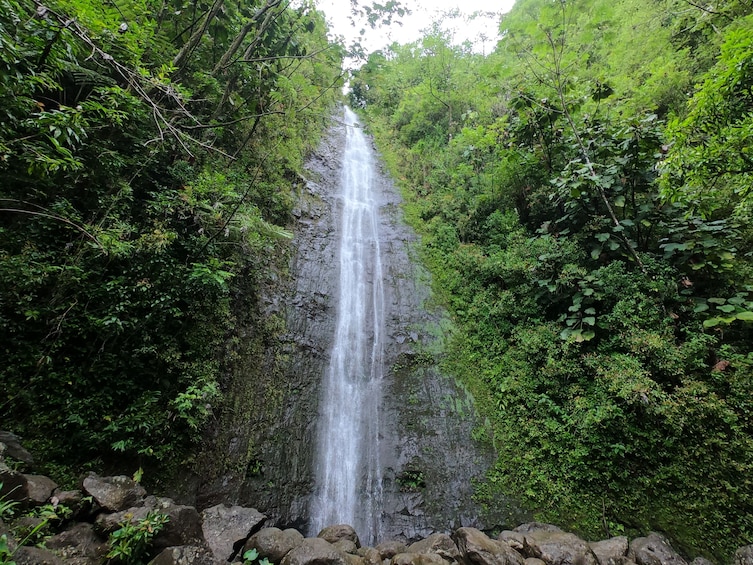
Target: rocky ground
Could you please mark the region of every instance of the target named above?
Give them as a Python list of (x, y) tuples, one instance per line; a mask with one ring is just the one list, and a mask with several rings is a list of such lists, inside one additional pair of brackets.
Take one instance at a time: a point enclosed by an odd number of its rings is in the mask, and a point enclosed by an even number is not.
[[(362, 547), (355, 529), (347, 525), (333, 525), (322, 530), (317, 537), (307, 538), (297, 530), (272, 527), (265, 515), (252, 508), (219, 504), (199, 511), (193, 506), (177, 504), (169, 498), (151, 496), (135, 481), (125, 476), (101, 477), (91, 474), (84, 478), (79, 490), (63, 491), (48, 477), (12, 470), (2, 458), (3, 450), (22, 460), (29, 455), (11, 441), (10, 449), (0, 442), (0, 514), (6, 521), (0, 520), (0, 565), (92, 565), (124, 563), (158, 565), (217, 565), (232, 562), (248, 565), (435, 565), (712, 565), (707, 559), (697, 558), (690, 563), (674, 550), (666, 538), (657, 532), (632, 540), (622, 536), (591, 543), (551, 525), (531, 522), (492, 537), (475, 528), (461, 527), (450, 533), (438, 532), (412, 543), (402, 540), (385, 540), (374, 547)], [(107, 556), (126, 530), (130, 533), (131, 548), (135, 552), (138, 532), (148, 532), (143, 558), (121, 554), (120, 559)], [(734, 557), (734, 565), (753, 565), (753, 545), (739, 548)], [(165, 524), (151, 535), (149, 523), (156, 518)], [(13, 516), (2, 508), (12, 505)]]

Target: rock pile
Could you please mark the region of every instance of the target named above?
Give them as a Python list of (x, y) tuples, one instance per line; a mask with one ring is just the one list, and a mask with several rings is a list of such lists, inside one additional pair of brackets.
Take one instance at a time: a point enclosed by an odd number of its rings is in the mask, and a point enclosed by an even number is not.
[[(19, 546), (19, 532), (32, 530), (44, 520), (33, 512), (6, 525), (0, 520), (0, 540), (3, 535), (8, 546), (5, 557), (0, 543), (0, 562), (14, 561), (18, 565), (97, 565), (116, 562), (107, 560), (108, 536), (127, 523), (137, 524), (156, 511), (170, 518), (151, 540), (149, 565), (219, 565), (230, 562), (242, 562), (246, 551), (254, 550), (254, 565), (266, 560), (273, 565), (711, 565), (701, 557), (689, 563), (673, 549), (666, 538), (656, 532), (630, 541), (624, 536), (596, 542), (587, 542), (552, 525), (527, 523), (494, 538), (475, 528), (463, 527), (451, 533), (437, 533), (411, 544), (401, 541), (386, 541), (374, 547), (362, 547), (355, 529), (347, 525), (330, 526), (321, 531), (316, 538), (306, 538), (297, 530), (266, 527), (267, 518), (255, 509), (220, 504), (199, 512), (195, 507), (177, 504), (172, 499), (148, 495), (142, 486), (125, 476), (103, 477), (91, 474), (83, 480), (80, 491), (62, 491), (47, 477), (17, 472), (4, 465), (0, 454), (0, 501), (14, 502), (24, 510), (65, 506), (69, 511), (67, 519), (57, 519), (42, 547)], [(734, 558), (734, 565), (753, 565), (753, 544), (739, 549)]]

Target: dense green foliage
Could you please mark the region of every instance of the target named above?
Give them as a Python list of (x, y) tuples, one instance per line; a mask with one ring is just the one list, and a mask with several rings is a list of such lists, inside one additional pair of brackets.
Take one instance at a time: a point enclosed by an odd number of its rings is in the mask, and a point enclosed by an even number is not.
[(753, 51), (753, 4), (746, 0), (696, 4), (682, 0), (520, 0), (501, 23), (502, 37), (494, 53), (484, 57), (452, 44), (439, 25), (419, 42), (373, 54), (352, 80), (352, 101), (363, 111), (408, 199), (408, 216), (423, 235), (424, 255), (459, 328), (446, 365), (472, 387), (500, 457), (480, 495), (491, 505), (499, 492), (519, 497), (543, 519), (574, 528), (591, 537), (656, 529), (669, 533), (685, 551), (723, 557), (753, 537), (753, 324), (753, 274), (750, 250)]
[(307, 1), (294, 8), (279, 0), (170, 2), (79, 0), (21, 1), (0, 0), (0, 353), (0, 417), (3, 426), (24, 437), (43, 460), (69, 468), (138, 459), (148, 463), (182, 456), (198, 437), (222, 394), (225, 345), (236, 330), (233, 303), (254, 304), (253, 292), (270, 276), (277, 254), (283, 256), (291, 194), (305, 152), (315, 143), (340, 92), (342, 49), (328, 42), (324, 17)]

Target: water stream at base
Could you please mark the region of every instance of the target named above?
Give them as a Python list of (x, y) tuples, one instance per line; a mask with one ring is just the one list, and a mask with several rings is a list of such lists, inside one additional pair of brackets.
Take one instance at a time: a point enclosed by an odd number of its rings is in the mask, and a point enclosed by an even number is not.
[(311, 506), (311, 529), (314, 535), (324, 526), (343, 523), (352, 525), (367, 544), (381, 536), (382, 486), (380, 455), (380, 407), (384, 360), (384, 294), (379, 232), (378, 204), (373, 195), (374, 159), (372, 151), (354, 113), (346, 107), (344, 117), (347, 131), (340, 182), (341, 198), (339, 257), (339, 285), (336, 328), (329, 366), (325, 374), (317, 435), (316, 486)]

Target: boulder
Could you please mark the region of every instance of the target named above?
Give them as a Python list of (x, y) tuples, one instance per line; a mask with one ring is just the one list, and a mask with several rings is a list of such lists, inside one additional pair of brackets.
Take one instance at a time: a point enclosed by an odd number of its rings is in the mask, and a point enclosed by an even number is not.
[(155, 549), (161, 549), (173, 546), (202, 546), (206, 544), (202, 528), (201, 518), (194, 506), (178, 505), (171, 499), (167, 498), (148, 496), (144, 501), (143, 505), (110, 514), (99, 514), (95, 522), (95, 529), (104, 534), (108, 534), (120, 528), (122, 523), (126, 521), (136, 523), (144, 520), (151, 511), (167, 515), (168, 520), (154, 537), (152, 544)]
[(288, 553), (304, 541), (304, 537), (301, 533), (294, 529), (287, 529), (283, 531), (278, 528), (273, 527), (271, 528), (265, 528), (252, 535), (245, 544), (243, 549), (243, 553), (251, 549), (255, 549), (258, 551), (260, 560), (266, 558), (271, 562), (276, 564), (281, 562)]
[(660, 534), (653, 532), (647, 536), (635, 539), (629, 545), (628, 557), (638, 565), (687, 565), (686, 561), (672, 548), (667, 538)]
[(139, 506), (146, 495), (145, 488), (126, 476), (100, 477), (92, 473), (83, 480), (83, 488), (86, 493), (92, 496), (101, 507), (111, 512), (118, 512), (132, 507)]
[(195, 507), (175, 504), (170, 498), (159, 498), (155, 510), (168, 516), (169, 520), (153, 539), (153, 548), (160, 549), (175, 546), (206, 546), (202, 527), (201, 518)]
[(356, 555), (358, 548), (354, 542), (348, 539), (342, 539), (338, 541), (331, 544), (340, 551), (346, 554)]
[(522, 554), (524, 553), (525, 545), (525, 538), (524, 534), (516, 531), (505, 530), (500, 533), (497, 539), (506, 543), (512, 548)]
[(356, 547), (360, 547), (360, 541), (356, 532), (352, 526), (345, 524), (340, 524), (326, 527), (320, 531), (317, 537), (325, 540), (333, 544), (341, 540), (348, 540), (354, 543)]
[(46, 503), (49, 499), (53, 491), (57, 486), (52, 480), (47, 477), (41, 475), (23, 474), (6, 468), (0, 469), (0, 482), (3, 486), (0, 490), (0, 497), (8, 501), (18, 502), (24, 506), (40, 506)]
[(523, 552), (526, 557), (532, 557), (540, 559), (548, 565), (598, 565), (597, 559), (587, 542), (572, 533), (565, 532), (555, 526), (533, 522), (515, 528), (514, 532), (523, 534), (525, 542)]
[(524, 565), (524, 559), (505, 542), (491, 539), (476, 528), (465, 527), (456, 530), (452, 536), (464, 560), (467, 565)]
[(365, 565), (382, 565), (382, 557), (379, 551), (372, 547), (363, 547), (358, 549), (358, 555), (362, 557)]
[(11, 432), (5, 431), (0, 431), (0, 444), (4, 444), (4, 449), (0, 450), (3, 456), (12, 458), (22, 462), (28, 465), (32, 465), (34, 462), (32, 455), (21, 445), (20, 438)]
[(108, 543), (96, 535), (93, 526), (87, 523), (77, 523), (70, 528), (53, 536), (46, 541), (46, 547), (54, 551), (68, 563), (76, 559), (82, 563), (98, 564), (103, 562), (108, 549)]
[(455, 543), (449, 535), (441, 533), (436, 533), (423, 540), (416, 542), (408, 547), (408, 552), (413, 553), (426, 554), (424, 553), (436, 554), (445, 560), (451, 562), (459, 561), (461, 557), (460, 552)]
[(27, 487), (27, 481), (25, 477), (22, 473), (12, 470), (3, 464), (0, 464), (0, 498), (10, 502), (17, 502), (22, 503), (26, 501), (28, 492)]
[(616, 565), (621, 559), (627, 555), (629, 546), (628, 538), (624, 536), (620, 536), (596, 542), (590, 542), (589, 546), (596, 557), (599, 565)]
[(364, 558), (356, 554), (345, 553), (344, 556), (350, 565), (365, 565), (365, 561)]
[(61, 491), (59, 488), (54, 490), (50, 499), (50, 503), (54, 506), (62, 505), (71, 510), (73, 519), (77, 520), (86, 521), (91, 516), (92, 506), (91, 499), (85, 498), (82, 492), (78, 490), (66, 491)]
[(750, 545), (741, 547), (735, 552), (733, 560), (734, 565), (753, 565), (753, 545)]
[(201, 520), (203, 535), (209, 548), (216, 559), (226, 561), (240, 549), (249, 537), (253, 533), (261, 526), (267, 517), (255, 509), (221, 504), (202, 510)]
[(692, 562), (691, 561), (691, 565), (715, 565), (713, 562), (708, 559), (699, 556), (699, 557), (694, 558)]
[(24, 477), (26, 481), (26, 490), (27, 502), (36, 506), (40, 506), (46, 503), (50, 498), (54, 490), (57, 489), (57, 484), (46, 476), (38, 475), (32, 475), (26, 474)]
[(375, 548), (380, 554), (382, 560), (386, 559), (390, 559), (399, 553), (403, 553), (407, 552), (407, 547), (405, 543), (393, 540), (383, 542), (376, 546)]
[(546, 565), (544, 561), (540, 559), (532, 557), (530, 557), (525, 559), (525, 565)]
[(351, 565), (346, 557), (331, 544), (324, 539), (318, 538), (307, 538), (288, 553), (281, 562), (281, 565)]
[(148, 565), (222, 565), (225, 561), (215, 559), (210, 550), (205, 547), (197, 546), (179, 546), (166, 548), (150, 561)]
[(436, 554), (432, 553), (409, 553), (401, 553), (394, 556), (390, 561), (390, 565), (447, 565), (443, 558)]

